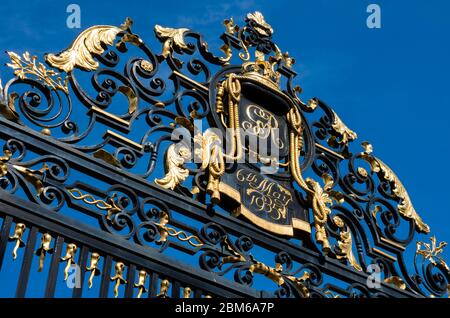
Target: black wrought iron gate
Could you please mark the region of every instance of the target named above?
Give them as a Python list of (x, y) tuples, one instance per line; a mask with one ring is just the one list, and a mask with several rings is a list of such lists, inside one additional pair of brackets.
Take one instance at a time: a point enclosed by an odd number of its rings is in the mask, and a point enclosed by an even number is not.
[[(302, 89), (295, 85), (294, 59), (279, 49), (272, 40), (272, 29), (259, 12), (248, 14), (243, 28), (226, 19), (220, 55), (212, 54), (201, 35), (187, 29), (174, 29), (156, 26), (155, 35), (164, 46), (158, 55), (132, 32), (129, 18), (122, 26), (94, 26), (82, 32), (69, 48), (58, 54), (46, 54), (44, 64), (27, 52), (20, 55), (8, 51), (14, 76), (0, 91), (0, 135), (3, 151), (0, 161), (0, 272), (2, 296), (89, 297), (369, 297), (443, 297), (448, 295), (450, 272), (440, 254), (444, 246), (431, 237), (431, 244), (419, 243), (411, 247), (417, 231), (426, 234), (431, 231), (415, 210), (403, 185), (392, 170), (372, 153), (372, 146), (364, 141), (361, 151), (351, 145), (358, 135), (347, 127), (332, 109), (315, 97), (305, 104), (297, 95)], [(255, 135), (277, 145), (277, 156), (263, 147), (251, 152), (247, 138)]]

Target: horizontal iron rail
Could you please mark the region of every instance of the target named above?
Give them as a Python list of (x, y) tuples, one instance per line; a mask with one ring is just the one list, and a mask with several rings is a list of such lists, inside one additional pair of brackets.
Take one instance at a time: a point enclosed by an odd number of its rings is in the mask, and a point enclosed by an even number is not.
[(226, 297), (261, 297), (261, 292), (234, 282), (206, 271), (197, 268), (164, 255), (149, 247), (140, 246), (109, 233), (94, 228), (72, 218), (59, 214), (35, 204), (4, 192), (0, 190), (0, 213), (25, 223), (30, 227), (36, 226), (64, 237), (69, 241), (77, 242), (82, 245), (88, 245), (92, 250), (96, 250), (128, 263), (156, 272), (161, 275), (170, 277), (194, 288), (201, 288), (209, 293)]

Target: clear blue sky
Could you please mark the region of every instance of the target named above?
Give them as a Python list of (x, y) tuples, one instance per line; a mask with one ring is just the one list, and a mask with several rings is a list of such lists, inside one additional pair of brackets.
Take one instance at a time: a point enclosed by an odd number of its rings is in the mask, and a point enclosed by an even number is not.
[[(0, 8), (0, 49), (21, 52), (27, 50), (39, 56), (47, 52), (56, 52), (66, 48), (81, 30), (66, 28), (66, 6), (71, 3), (80, 4), (82, 29), (95, 24), (119, 25), (128, 15), (134, 19), (133, 31), (154, 45), (153, 25), (158, 24), (166, 26), (191, 28), (204, 34), (212, 47), (222, 31), (222, 20), (231, 16), (239, 23), (249, 11), (260, 10), (274, 29), (276, 43), (298, 61), (295, 67), (300, 76), (304, 99), (316, 96), (327, 102), (359, 136), (359, 141), (368, 140), (373, 144), (376, 155), (390, 165), (404, 183), (418, 212), (439, 240), (450, 242), (450, 210), (448, 206), (450, 170), (446, 165), (450, 154), (448, 131), (450, 108), (449, 76), (450, 72), (450, 18), (450, 2), (445, 0), (419, 1), (380, 0), (314, 1), (280, 1), (233, 0), (216, 2), (210, 1), (67, 1), (20, 1), (2, 0)], [(382, 29), (366, 28), (366, 6), (371, 3), (378, 3), (382, 10)], [(0, 63), (7, 62), (6, 55), (1, 55)]]

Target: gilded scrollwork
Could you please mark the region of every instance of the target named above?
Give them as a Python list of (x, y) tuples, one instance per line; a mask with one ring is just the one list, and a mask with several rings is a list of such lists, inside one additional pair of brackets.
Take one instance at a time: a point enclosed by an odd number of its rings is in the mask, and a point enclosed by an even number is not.
[(162, 53), (162, 57), (166, 58), (173, 53), (173, 50), (178, 50), (188, 49), (187, 45), (184, 40), (184, 34), (190, 29), (183, 28), (175, 29), (173, 28), (163, 27), (159, 25), (155, 25), (154, 30), (157, 37), (163, 44)]
[(185, 146), (181, 144), (173, 144), (169, 146), (166, 154), (165, 165), (166, 174), (163, 178), (159, 179), (155, 179), (155, 183), (156, 183), (162, 187), (168, 189), (173, 190), (186, 179), (189, 175), (189, 170), (183, 167), (183, 164), (191, 157), (191, 153), (189, 149)]
[(371, 155), (372, 147), (368, 142), (363, 144), (365, 150), (360, 156), (369, 163), (372, 171), (377, 174), (380, 180), (389, 182), (392, 186), (392, 192), (400, 202), (397, 206), (399, 213), (406, 218), (414, 221), (419, 231), (426, 233), (430, 233), (430, 228), (424, 222), (415, 209), (407, 191), (402, 183), (395, 173), (383, 161)]
[(350, 142), (355, 140), (356, 138), (357, 140), (357, 134), (349, 128), (347, 126), (336, 113), (335, 111), (332, 111), (334, 119), (332, 124), (331, 126), (334, 130), (334, 131), (339, 137), (339, 141), (338, 139), (337, 141), (335, 136), (331, 136), (329, 140), (327, 141), (331, 144), (337, 143), (339, 144), (347, 147)]
[(109, 26), (94, 26), (87, 29), (78, 36), (68, 49), (58, 54), (49, 54), (46, 56), (46, 60), (50, 65), (67, 73), (70, 73), (76, 66), (87, 71), (92, 71), (98, 69), (99, 63), (93, 59), (93, 54), (100, 54), (104, 52), (104, 48), (103, 44), (108, 45), (112, 45), (119, 33), (129, 28), (133, 22), (128, 18), (121, 27)]
[[(253, 275), (262, 275), (277, 285), (276, 297), (300, 297), (383, 296), (384, 291), (376, 292), (358, 284), (350, 284), (347, 289), (334, 289), (328, 285), (319, 288), (320, 264), (316, 272), (304, 271), (302, 253), (323, 253), (325, 265), (331, 262), (343, 271), (355, 269), (362, 278), (366, 257), (382, 267), (386, 283), (407, 294), (413, 292), (422, 295), (443, 295), (448, 292), (449, 269), (441, 254), (446, 243), (417, 244), (416, 259), (428, 263), (412, 276), (400, 256), (412, 240), (415, 230), (428, 233), (429, 228), (416, 212), (403, 185), (389, 167), (371, 154), (372, 146), (368, 143), (363, 154), (348, 153), (350, 143), (358, 137), (332, 109), (315, 97), (304, 104), (297, 95), (302, 89), (293, 83), (296, 74), (293, 68), (295, 60), (272, 41), (273, 29), (259, 12), (247, 14), (246, 24), (240, 28), (232, 19), (225, 21), (225, 32), (222, 36), (224, 57), (213, 56), (201, 35), (187, 28), (176, 29), (155, 26), (155, 35), (162, 43), (162, 53), (157, 55), (136, 35), (131, 33), (129, 20), (122, 26), (94, 26), (82, 32), (66, 51), (45, 56), (47, 64), (61, 72), (50, 69), (29, 54), (8, 53), (15, 78), (0, 86), (0, 111), (2, 124), (10, 121), (23, 125), (37, 125), (44, 142), (51, 144), (54, 139), (85, 154), (108, 163), (101, 168), (108, 168), (113, 175), (131, 172), (134, 178), (155, 179), (154, 172), (162, 166), (161, 159), (164, 155), (164, 176), (154, 181), (160, 188), (141, 180), (142, 189), (120, 179), (115, 185), (107, 176), (103, 181), (112, 187), (107, 190), (96, 189), (87, 183), (94, 177), (86, 173), (86, 181), (66, 184), (69, 166), (47, 163), (48, 156), (25, 163), (13, 156), (16, 142), (5, 144), (4, 153), (0, 158), (0, 188), (5, 189), (24, 189), (29, 199), (41, 205), (58, 198), (57, 211), (76, 210), (97, 220), (101, 229), (122, 239), (163, 252), (167, 249), (174, 249), (199, 258), (201, 268), (223, 277), (231, 271), (236, 282), (251, 287)], [(290, 150), (280, 160), (259, 154), (255, 170), (275, 163), (281, 174), (268, 181), (234, 171), (239, 176), (237, 188), (222, 188), (233, 165), (250, 153), (238, 129), (242, 128), (268, 139), (267, 130), (284, 127), (285, 136), (274, 143)], [(256, 202), (258, 213), (270, 221), (288, 222), (291, 210), (303, 210), (306, 219), (304, 228), (284, 224), (289, 230), (276, 232), (277, 238), (268, 237), (266, 243), (250, 235), (270, 230), (249, 219), (260, 228), (244, 225), (245, 235), (237, 236), (236, 229), (215, 222), (222, 208), (238, 217), (232, 197), (245, 198), (247, 207)], [(277, 258), (271, 267), (266, 259), (256, 258), (249, 254), (253, 244), (271, 251), (278, 250), (286, 236), (298, 237), (303, 243), (292, 249), (293, 257), (302, 267), (295, 271)], [(246, 94), (255, 88), (289, 101), (284, 113), (279, 106), (266, 110)], [(178, 124), (193, 134), (186, 144), (194, 144), (194, 152), (182, 142), (167, 145), (167, 141)], [(194, 124), (194, 119), (208, 124), (208, 128), (228, 128), (232, 131), (225, 150), (223, 137), (210, 131), (200, 132)], [(100, 274), (100, 254), (90, 250), (88, 287), (92, 287), (94, 277)], [(52, 237), (47, 233), (42, 236), (38, 251), (40, 272), (47, 254), (51, 253)], [(163, 203), (167, 197), (182, 200), (195, 200), (199, 213), (194, 217), (182, 206)], [(150, 271), (141, 269), (136, 282), (127, 282), (137, 289), (138, 298), (147, 291), (146, 284)], [(85, 122), (71, 119), (74, 96), (87, 108)], [(14, 253), (25, 244), (22, 237), (27, 227), (19, 222), (10, 240), (15, 242)], [(113, 278), (116, 296), (119, 286), (124, 283), (125, 264), (117, 261)], [(66, 262), (65, 272), (74, 263), (77, 250), (76, 244), (66, 244), (66, 255), (60, 260)], [(69, 112), (50, 124), (42, 114), (64, 113), (55, 107), (55, 101), (68, 106)], [(133, 44), (140, 55), (122, 64), (125, 43)], [(406, 218), (411, 229), (406, 238), (398, 238), (393, 234)], [(171, 278), (159, 278), (161, 283), (159, 296), (168, 297)], [(182, 282), (184, 297), (191, 297), (198, 287)], [(91, 144), (99, 127), (108, 126), (99, 143)], [(70, 161), (71, 177), (85, 173)], [(116, 95), (125, 100), (126, 107), (112, 105)], [(356, 163), (362, 159), (370, 165), (372, 174)], [(134, 140), (137, 124), (146, 129)], [(222, 68), (215, 74), (210, 71), (208, 63)], [(89, 259), (82, 245), (79, 259)], [(159, 71), (161, 65), (170, 69), (170, 75)], [(92, 160), (90, 170), (100, 165), (98, 160)], [(94, 89), (82, 87), (81, 83), (92, 83)], [(256, 107), (249, 107), (240, 114), (247, 101)], [(164, 195), (164, 199), (155, 197), (153, 192)], [(56, 179), (59, 170), (65, 176)], [(377, 174), (380, 185), (371, 176)], [(182, 218), (195, 219), (191, 224)], [(182, 54), (183, 63), (175, 58)], [(191, 156), (198, 160), (190, 165)], [(315, 238), (310, 236), (312, 224)], [(95, 91), (91, 97), (85, 92)], [(202, 220), (201, 228), (195, 227)]]
[(336, 248), (337, 252), (335, 257), (340, 260), (343, 259), (348, 261), (352, 267), (358, 271), (363, 271), (360, 265), (357, 261), (353, 253), (353, 248), (352, 243), (353, 245), (352, 235), (351, 231), (347, 228), (342, 218), (338, 216), (333, 216), (333, 223), (341, 230), (339, 236)]

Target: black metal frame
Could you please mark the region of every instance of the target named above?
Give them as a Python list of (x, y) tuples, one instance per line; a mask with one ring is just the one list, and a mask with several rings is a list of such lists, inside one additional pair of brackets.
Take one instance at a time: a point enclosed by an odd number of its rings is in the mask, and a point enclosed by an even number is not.
[[(202, 119), (214, 128), (220, 121), (214, 115), (217, 86), (226, 76), (240, 69), (240, 64), (231, 64), (235, 56), (218, 57), (208, 51), (200, 34), (186, 30), (181, 36), (194, 41), (184, 48), (173, 46), (168, 56), (154, 54), (127, 25), (117, 36), (115, 48), (109, 46), (101, 55), (92, 54), (104, 67), (96, 69), (89, 81), (98, 95), (92, 98), (84, 87), (88, 81), (77, 78), (90, 73), (73, 70), (67, 73), (71, 91), (67, 92), (47, 85), (39, 78), (14, 77), (1, 92), (0, 140), (4, 141), (5, 156), (0, 164), (5, 168), (0, 186), (0, 219), (4, 220), (0, 232), (0, 270), (14, 228), (20, 222), (27, 226), (28, 240), (22, 244), (24, 249), (16, 297), (25, 297), (34, 254), (41, 234), (51, 233), (53, 250), (45, 293), (46, 298), (55, 296), (65, 243), (77, 244), (76, 262), (81, 265), (81, 279), (84, 285), (90, 252), (99, 252), (104, 263), (101, 273), (99, 297), (107, 297), (112, 284), (111, 279), (114, 263), (123, 262), (128, 270), (123, 294), (126, 298), (134, 296), (138, 270), (144, 270), (151, 276), (147, 281), (148, 297), (165, 296), (180, 297), (185, 287), (192, 288), (194, 297), (417, 297), (445, 295), (450, 273), (443, 259), (416, 255), (415, 262), (424, 261), (426, 265), (409, 274), (403, 255), (417, 232), (422, 232), (414, 220), (406, 217), (394, 206), (402, 201), (393, 191), (394, 183), (379, 174), (364, 174), (364, 153), (350, 153), (347, 131), (336, 130), (335, 125), (341, 121), (331, 108), (317, 98), (312, 101), (317, 107), (310, 107), (299, 99), (294, 83), (295, 75), (286, 58), (278, 61), (277, 72), (282, 75), (283, 92), (301, 112), (305, 130), (301, 169), (320, 176), (326, 173), (333, 178), (333, 189), (338, 190), (346, 203), (333, 203), (326, 230), (331, 239), (338, 241), (343, 230), (333, 223), (331, 215), (341, 217), (353, 239), (350, 248), (356, 247), (355, 258), (363, 270), (358, 270), (335, 249), (328, 254), (323, 253), (312, 237), (303, 237), (298, 241), (273, 234), (229, 214), (210, 203), (204, 194), (206, 173), (197, 167), (190, 169), (190, 182), (201, 190), (197, 196), (180, 186), (172, 192), (151, 182), (164, 157), (163, 144), (168, 141), (175, 126), (168, 124), (179, 119)], [(225, 32), (221, 38), (230, 50), (247, 52), (254, 48), (266, 54), (277, 50), (267, 26), (248, 17), (245, 27), (235, 33)], [(274, 281), (273, 274), (279, 279), (275, 289), (261, 290), (252, 287), (255, 270), (255, 247), (266, 250), (282, 268), (270, 268), (260, 274)], [(168, 214), (171, 226), (202, 243), (197, 247), (174, 235), (163, 241), (160, 220), (163, 212)], [(105, 203), (114, 203), (120, 209), (109, 217), (95, 205), (69, 195), (74, 187)], [(119, 114), (110, 111), (115, 95), (122, 95), (139, 101), (137, 110)], [(365, 270), (369, 264), (378, 264), (385, 280), (380, 282), (380, 288), (369, 288), (366, 283), (370, 273)], [(88, 108), (84, 118), (88, 121), (87, 130), (81, 131), (72, 108), (74, 98)], [(164, 254), (170, 248), (198, 258), (199, 268)], [(149, 128), (140, 141), (129, 141), (138, 118), (143, 119)], [(119, 55), (125, 52), (125, 42), (129, 49), (137, 49), (144, 57), (132, 58), (121, 67)], [(126, 138), (110, 134), (98, 143), (87, 142), (91, 135), (98, 139), (97, 128), (110, 129)], [(91, 217), (93, 222), (87, 223), (65, 215), (68, 210)], [(159, 76), (159, 68), (164, 64), (172, 72), (165, 83)], [(171, 296), (161, 292), (161, 283), (166, 278), (171, 284)], [(83, 179), (96, 179), (107, 186), (99, 190)], [(406, 238), (396, 237), (396, 230), (405, 225), (408, 234)], [(310, 209), (305, 196), (299, 192), (302, 208)], [(73, 297), (83, 297), (83, 287), (73, 289)], [(146, 170), (138, 173), (133, 170), (146, 160)], [(340, 284), (327, 283), (327, 276), (340, 280)], [(170, 95), (169, 83), (173, 85), (173, 96), (164, 100), (163, 96)], [(153, 70), (142, 68), (142, 61), (149, 63)], [(382, 206), (377, 215), (373, 213), (375, 205)], [(262, 26), (267, 30), (265, 36), (258, 31)], [(219, 70), (213, 74), (207, 64)], [(235, 257), (231, 265), (223, 260)], [(178, 215), (187, 218), (188, 222), (178, 220)], [(392, 284), (392, 277), (397, 278), (397, 284)], [(29, 90), (15, 88), (25, 85)], [(298, 278), (308, 272), (308, 278)], [(158, 36), (162, 43), (168, 39)], [(204, 80), (196, 80), (201, 73)], [(264, 265), (274, 261), (265, 259)], [(188, 104), (185, 99), (195, 100)]]

